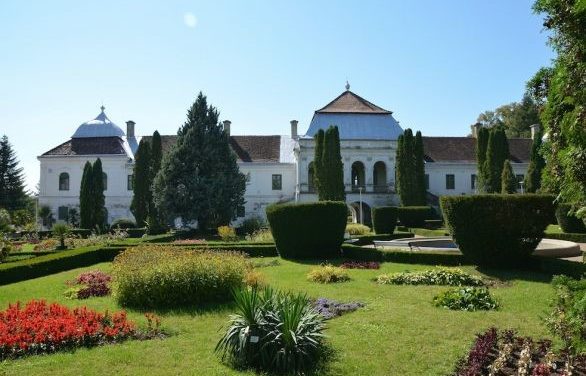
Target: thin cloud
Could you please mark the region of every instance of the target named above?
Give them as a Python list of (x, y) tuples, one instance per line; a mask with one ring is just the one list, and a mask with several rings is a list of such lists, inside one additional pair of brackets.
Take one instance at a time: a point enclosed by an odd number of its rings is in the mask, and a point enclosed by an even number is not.
[(195, 28), (197, 24), (197, 19), (193, 13), (189, 12), (188, 12), (184, 14), (184, 22), (187, 27), (191, 28)]

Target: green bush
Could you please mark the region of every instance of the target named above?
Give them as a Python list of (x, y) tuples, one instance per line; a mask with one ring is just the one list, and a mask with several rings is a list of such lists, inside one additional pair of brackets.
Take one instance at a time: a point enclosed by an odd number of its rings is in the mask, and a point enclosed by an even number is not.
[(543, 237), (554, 209), (553, 196), (529, 194), (521, 195), (496, 195), (448, 196), (441, 197), (442, 209), (448, 229), (463, 255), (477, 265), (490, 266), (514, 266), (525, 265), (538, 244)]
[(125, 230), (128, 235), (129, 238), (140, 238), (144, 236), (147, 232), (147, 228), (129, 228)]
[(113, 223), (109, 226), (111, 231), (118, 229), (123, 229), (123, 230), (131, 228), (136, 228), (136, 223), (130, 219), (124, 218), (119, 218), (112, 222)]
[(394, 231), (397, 223), (398, 213), (398, 207), (385, 206), (387, 207), (376, 207), (372, 209), (373, 228), (376, 234), (392, 234)]
[(437, 285), (460, 286), (483, 286), (484, 282), (480, 277), (467, 273), (460, 269), (456, 268), (449, 268), (439, 267), (434, 269), (417, 272), (412, 272), (396, 273), (379, 275), (376, 279), (377, 283), (382, 284), (407, 285)]
[(261, 217), (254, 216), (243, 220), (243, 221), (238, 229), (238, 233), (243, 236), (250, 235), (261, 230), (265, 227), (265, 223)]
[(350, 280), (348, 272), (346, 269), (328, 264), (329, 265), (324, 265), (311, 269), (307, 276), (308, 280), (313, 282), (324, 283), (329, 283), (344, 282)]
[(579, 234), (581, 233), (550, 233), (546, 232), (545, 235), (546, 238), (564, 240), (571, 241), (579, 243), (586, 243), (586, 235), (585, 233)]
[(213, 302), (220, 302), (229, 300), (231, 296), (231, 290), (242, 286), (249, 265), (243, 255), (229, 252), (219, 252), (200, 250), (191, 250), (168, 246), (137, 246), (126, 250), (115, 258), (113, 265), (113, 295), (120, 305), (141, 308), (168, 308)]
[(465, 264), (467, 260), (460, 254), (453, 253), (426, 251), (411, 252), (407, 250), (366, 248), (349, 244), (343, 244), (342, 249), (344, 258), (357, 261), (368, 261), (391, 262), (410, 264), (443, 265), (446, 266), (457, 266)]
[(349, 235), (353, 236), (358, 235), (365, 235), (370, 233), (371, 229), (367, 226), (362, 224), (356, 223), (348, 223), (346, 226), (346, 231)]
[(4, 241), (0, 236), (0, 263), (2, 263), (8, 256), (12, 250), (12, 247), (9, 241)]
[(400, 222), (403, 226), (412, 227), (424, 227), (425, 221), (433, 217), (433, 212), (431, 207), (427, 206), (408, 206), (404, 207), (398, 207), (398, 218)]
[(434, 297), (434, 303), (436, 306), (446, 308), (452, 310), (470, 311), (485, 310), (493, 310), (498, 308), (498, 303), (490, 294), (487, 288), (469, 287), (460, 287), (447, 290)]
[(586, 227), (581, 219), (577, 218), (574, 213), (570, 213), (573, 207), (569, 204), (558, 204), (555, 214), (558, 223), (564, 233), (586, 233)]
[(71, 229), (70, 234), (76, 237), (82, 238), (86, 238), (90, 236), (92, 232), (88, 229)]
[(327, 258), (340, 256), (340, 246), (343, 241), (347, 217), (347, 208), (345, 202), (321, 201), (321, 202), (301, 204), (272, 204), (266, 210), (268, 219), (277, 249), (281, 257), (298, 259), (305, 258)]

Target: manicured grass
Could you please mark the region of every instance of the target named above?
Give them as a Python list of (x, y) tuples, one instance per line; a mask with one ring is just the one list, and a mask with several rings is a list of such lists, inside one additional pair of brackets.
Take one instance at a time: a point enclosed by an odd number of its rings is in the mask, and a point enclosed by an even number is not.
[[(336, 353), (327, 375), (445, 375), (451, 371), (457, 359), (466, 353), (476, 334), (491, 326), (517, 329), (520, 335), (542, 337), (548, 335), (539, 318), (547, 309), (548, 301), (553, 295), (548, 276), (529, 272), (502, 272), (489, 275), (503, 279), (507, 282), (490, 290), (499, 301), (501, 310), (488, 312), (457, 312), (434, 307), (432, 302), (433, 296), (447, 288), (435, 286), (404, 286), (378, 285), (371, 280), (379, 274), (402, 271), (427, 269), (431, 266), (407, 264), (383, 263), (380, 270), (348, 270), (352, 280), (339, 284), (324, 285), (307, 281), (306, 276), (309, 270), (320, 262), (305, 262), (301, 263), (279, 260), (279, 265), (259, 268), (273, 287), (288, 290), (305, 292), (312, 297), (325, 297), (341, 301), (362, 301), (367, 306), (355, 312), (329, 321), (326, 333)], [(206, 375), (240, 375), (253, 373), (235, 371), (221, 363), (213, 353), (214, 347), (221, 335), (219, 329), (225, 324), (232, 307), (229, 305), (204, 309), (188, 309), (160, 313), (163, 319), (163, 328), (173, 335), (165, 340), (137, 341), (45, 356), (34, 356), (0, 363), (0, 374), (13, 375), (94, 375), (113, 374), (136, 375), (148, 374), (167, 375), (189, 374)], [(49, 301), (57, 301), (71, 307), (83, 305), (99, 310), (120, 310), (111, 297), (94, 298), (84, 301), (67, 300), (61, 295), (65, 289), (64, 281), (74, 278), (80, 271), (96, 269), (107, 271), (111, 269), (111, 263), (103, 263), (92, 267), (78, 269), (0, 287), (0, 308), (4, 309), (11, 302), (43, 298)], [(146, 323), (141, 312), (129, 311), (129, 318), (142, 324)], [(471, 267), (463, 267), (466, 271), (477, 272)], [(267, 263), (275, 258), (264, 258)]]

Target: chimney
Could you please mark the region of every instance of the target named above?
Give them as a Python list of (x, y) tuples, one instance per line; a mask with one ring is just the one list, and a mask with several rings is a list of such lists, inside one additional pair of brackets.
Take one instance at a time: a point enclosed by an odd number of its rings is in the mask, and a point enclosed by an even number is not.
[(230, 135), (231, 128), (230, 130), (231, 125), (231, 121), (227, 120), (224, 120), (223, 123), (224, 127), (224, 131), (226, 132), (229, 137)]
[(290, 121), (291, 127), (291, 137), (294, 139), (298, 138), (298, 121), (296, 120), (292, 120)]
[(134, 138), (135, 136), (135, 122), (131, 120), (130, 120), (126, 122), (127, 128), (126, 134), (127, 138)]
[(478, 137), (478, 130), (480, 129), (481, 125), (480, 123), (476, 123), (471, 125), (471, 131), (473, 139)]
[(541, 128), (539, 124), (534, 124), (530, 126), (531, 132), (531, 139), (534, 140), (538, 136), (540, 132), (540, 128)]

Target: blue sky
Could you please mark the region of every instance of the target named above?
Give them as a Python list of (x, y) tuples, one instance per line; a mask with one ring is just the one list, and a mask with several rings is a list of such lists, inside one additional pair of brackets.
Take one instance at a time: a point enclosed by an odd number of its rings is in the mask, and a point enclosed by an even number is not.
[(347, 78), (353, 91), (384, 108), (392, 110), (402, 126), (421, 130), (426, 135), (465, 135), (480, 112), (521, 98), (525, 83), (540, 66), (548, 65), (553, 55), (546, 43), (541, 17), (532, 13), (532, 0), (364, 1), (91, 1), (13, 1), (0, 1), (0, 134), (8, 134), (24, 167), (29, 187), (35, 187), (39, 176), (37, 156), (68, 139), (79, 124), (96, 116), (103, 101), (110, 119), (121, 126), (129, 119), (136, 121), (137, 134), (146, 135), (157, 129), (163, 134), (173, 134), (184, 121), (186, 110), (201, 89), (220, 110), (222, 119), (232, 120), (232, 134), (288, 134), (290, 119), (300, 120), (300, 133), (305, 131), (313, 113), (343, 91)]

